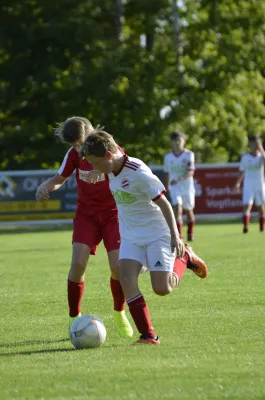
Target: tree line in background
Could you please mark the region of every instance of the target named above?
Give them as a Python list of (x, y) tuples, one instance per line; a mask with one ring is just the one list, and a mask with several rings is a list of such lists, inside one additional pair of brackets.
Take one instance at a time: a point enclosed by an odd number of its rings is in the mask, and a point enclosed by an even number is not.
[(263, 102), (265, 91), (265, 2), (261, 0), (151, 0), (52, 0), (10, 0), (1, 5), (0, 20), (1, 41), (0, 46), (0, 169), (28, 169), (57, 167), (63, 156), (62, 145), (54, 140), (53, 129), (56, 123), (74, 115), (87, 116), (95, 125), (102, 124), (131, 155), (141, 158), (148, 163), (161, 163), (165, 152), (170, 149), (169, 134), (173, 129), (181, 129), (187, 133), (190, 147), (195, 152), (198, 162), (216, 162), (237, 161), (246, 144), (247, 135), (253, 133), (265, 134), (265, 110)]

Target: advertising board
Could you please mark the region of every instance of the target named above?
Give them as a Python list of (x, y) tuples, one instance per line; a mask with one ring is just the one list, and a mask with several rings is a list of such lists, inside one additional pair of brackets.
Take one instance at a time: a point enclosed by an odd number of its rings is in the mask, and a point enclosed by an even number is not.
[[(0, 172), (0, 221), (42, 220), (43, 219), (71, 219), (76, 208), (77, 194), (77, 188), (75, 174), (71, 176), (60, 189), (52, 193), (49, 201), (45, 202), (36, 202), (35, 195), (38, 186), (47, 179), (55, 174), (58, 171), (52, 170), (40, 170), (38, 171), (8, 171)], [(195, 213), (197, 217), (224, 217), (241, 215), (242, 210), (241, 193), (237, 193), (233, 190), (238, 174), (238, 163), (229, 163), (227, 164), (202, 164), (196, 165), (196, 170), (194, 175), (196, 195), (196, 200)], [(152, 165), (151, 168), (156, 175), (164, 182), (164, 175), (162, 166)]]

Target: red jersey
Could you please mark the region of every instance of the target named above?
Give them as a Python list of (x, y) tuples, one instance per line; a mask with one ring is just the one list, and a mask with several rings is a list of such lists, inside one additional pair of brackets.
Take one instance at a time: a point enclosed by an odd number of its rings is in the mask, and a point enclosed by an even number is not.
[(58, 174), (66, 178), (68, 178), (76, 170), (76, 178), (78, 190), (77, 210), (88, 215), (92, 215), (95, 213), (106, 210), (117, 210), (116, 204), (109, 187), (109, 180), (108, 175), (102, 174), (99, 181), (94, 184), (87, 183), (88, 172), (94, 169), (93, 165), (91, 164), (85, 159), (80, 158), (76, 149), (72, 147), (66, 154), (60, 168), (59, 167)]

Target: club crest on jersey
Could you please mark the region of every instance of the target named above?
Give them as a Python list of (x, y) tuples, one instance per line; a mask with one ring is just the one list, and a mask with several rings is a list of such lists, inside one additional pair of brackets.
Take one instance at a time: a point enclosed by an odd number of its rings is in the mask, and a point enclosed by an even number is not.
[(123, 179), (121, 182), (121, 187), (124, 188), (128, 188), (130, 185), (129, 181), (127, 179)]

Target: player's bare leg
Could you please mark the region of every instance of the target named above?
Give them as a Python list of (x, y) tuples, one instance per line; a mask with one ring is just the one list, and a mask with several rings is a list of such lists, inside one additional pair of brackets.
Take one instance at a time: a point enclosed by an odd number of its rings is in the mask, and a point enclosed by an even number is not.
[(182, 205), (180, 204), (178, 204), (174, 206), (173, 209), (176, 221), (179, 234), (181, 239), (183, 238), (183, 234), (182, 232), (183, 228), (183, 224), (182, 213), (183, 215)]
[(257, 206), (258, 211), (259, 215), (259, 226), (260, 232), (264, 232), (265, 218), (265, 206), (263, 205), (261, 206)]
[(195, 218), (193, 210), (186, 210), (188, 209), (184, 210), (184, 211), (187, 216), (188, 231), (187, 232), (187, 240), (189, 241), (193, 241), (194, 239), (194, 232)]
[(184, 273), (187, 268), (193, 271), (198, 277), (202, 278), (206, 278), (208, 274), (208, 270), (206, 265), (204, 261), (196, 255), (190, 246), (186, 245), (186, 250), (183, 258), (176, 258), (174, 264), (173, 268), (173, 272), (157, 271), (151, 271), (150, 273), (153, 290), (155, 293), (161, 296), (164, 296), (170, 293), (179, 283)]
[(161, 344), (156, 334), (153, 329), (149, 314), (149, 311), (144, 298), (139, 288), (138, 283), (138, 277), (142, 268), (142, 264), (135, 260), (129, 259), (121, 259), (120, 262), (120, 279), (126, 299), (131, 315), (140, 334), (140, 339), (135, 343), (154, 344)]
[(73, 243), (72, 250), (72, 260), (71, 265), (68, 276), (68, 296), (69, 314), (70, 318), (69, 323), (70, 325), (81, 313), (81, 304), (84, 291), (84, 280), (85, 272), (91, 249), (90, 247), (82, 243)]
[(243, 233), (248, 233), (250, 220), (250, 216), (252, 205), (253, 204), (248, 204), (243, 206)]
[(133, 329), (130, 324), (130, 323), (125, 314), (125, 298), (123, 290), (120, 282), (119, 263), (119, 250), (113, 250), (108, 253), (109, 264), (111, 272), (110, 285), (113, 298), (114, 306), (113, 315), (114, 321), (118, 329), (120, 337), (131, 337), (133, 334)]
[(171, 293), (173, 289), (177, 286), (179, 281), (184, 272), (187, 267), (187, 263), (183, 264), (183, 262), (184, 261), (180, 261), (183, 265), (183, 272), (180, 277), (180, 279), (179, 279), (178, 275), (174, 272), (158, 271), (152, 271), (151, 270), (150, 275), (152, 286), (154, 293), (160, 296), (165, 296)]

